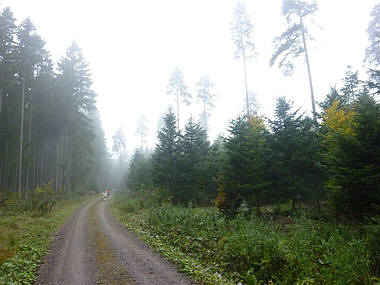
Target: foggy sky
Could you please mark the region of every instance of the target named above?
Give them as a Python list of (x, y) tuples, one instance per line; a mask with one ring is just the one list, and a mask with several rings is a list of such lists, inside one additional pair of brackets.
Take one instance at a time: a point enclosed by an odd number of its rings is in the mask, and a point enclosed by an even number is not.
[[(181, 69), (190, 92), (196, 97), (195, 86), (201, 76), (207, 74), (215, 84), (216, 102), (209, 124), (211, 138), (225, 131), (229, 120), (234, 118), (242, 111), (245, 97), (242, 62), (233, 58), (234, 47), (230, 38), (230, 25), (237, 0), (164, 0), (160, 1), (150, 0), (112, 0), (108, 1), (72, 0), (2, 0), (0, 4), (2, 8), (10, 6), (19, 22), (29, 16), (46, 43), (46, 47), (56, 62), (74, 39), (82, 49), (91, 69), (94, 82), (93, 88), (98, 95), (98, 106), (109, 146), (113, 143), (111, 137), (121, 125), (124, 129), (129, 153), (141, 143), (135, 135), (136, 123), (141, 115), (145, 115), (149, 122), (150, 133), (149, 146), (153, 148), (156, 135), (158, 118), (175, 100), (166, 93), (169, 76), (177, 65)], [(316, 41), (308, 42), (316, 101), (322, 101), (330, 86), (337, 84), (344, 75), (347, 65), (359, 70), (365, 76), (363, 65), (364, 51), (368, 44), (366, 31), (370, 18), (370, 13), (377, 0), (318, 0), (319, 10), (314, 20), (321, 28), (314, 26), (311, 31)], [(310, 114), (311, 106), (306, 70), (302, 57), (298, 61), (293, 77), (285, 77), (277, 67), (269, 68), (269, 59), (273, 51), (272, 40), (287, 28), (281, 13), (281, 0), (260, 1), (246, 0), (246, 10), (255, 26), (253, 38), (256, 46), (257, 56), (248, 62), (248, 87), (257, 94), (261, 109), (260, 114), (272, 115), (276, 97), (284, 95), (295, 102), (295, 106)], [(197, 120), (200, 110), (195, 100), (191, 107), (181, 106), (181, 126), (192, 113)]]

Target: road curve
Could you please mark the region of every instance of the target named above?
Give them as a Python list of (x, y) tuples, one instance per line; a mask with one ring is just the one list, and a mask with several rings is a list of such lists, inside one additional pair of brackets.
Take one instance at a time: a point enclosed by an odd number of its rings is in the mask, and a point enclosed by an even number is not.
[(147, 246), (117, 222), (107, 211), (107, 201), (97, 200), (83, 206), (75, 212), (58, 233), (51, 249), (44, 259), (44, 263), (40, 270), (36, 284), (72, 285), (93, 284), (137, 284), (158, 285), (179, 284), (177, 285), (194, 284), (188, 278), (177, 272), (175, 268)]

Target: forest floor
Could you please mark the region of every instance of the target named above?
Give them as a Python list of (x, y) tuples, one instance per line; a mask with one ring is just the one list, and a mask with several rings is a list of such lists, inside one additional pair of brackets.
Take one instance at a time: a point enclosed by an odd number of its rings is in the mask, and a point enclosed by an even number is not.
[(177, 272), (175, 268), (147, 246), (117, 222), (107, 211), (107, 202), (101, 199), (84, 205), (76, 211), (56, 235), (55, 240), (40, 269), (37, 284), (195, 284), (186, 277)]

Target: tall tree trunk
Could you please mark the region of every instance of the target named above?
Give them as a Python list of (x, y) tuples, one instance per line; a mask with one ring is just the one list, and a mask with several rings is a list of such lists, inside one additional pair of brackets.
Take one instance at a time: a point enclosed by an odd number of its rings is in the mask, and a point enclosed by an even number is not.
[(37, 178), (36, 180), (37, 174), (38, 157), (38, 152), (39, 151), (35, 150), (33, 164), (33, 171), (32, 184), (32, 188), (36, 188), (36, 184)]
[(64, 141), (63, 142), (64, 137), (62, 136), (61, 136), (59, 144), (60, 148), (60, 160), (59, 170), (60, 168), (59, 177), (59, 182), (60, 188), (64, 189), (64, 166), (63, 157)]
[(179, 125), (179, 87), (177, 83), (177, 95), (176, 93), (177, 99), (177, 130), (179, 131), (180, 126)]
[(8, 159), (9, 155), (9, 144), (7, 140), (6, 145), (5, 159), (4, 170), (4, 178), (3, 187), (5, 188), (9, 187), (9, 181), (8, 176), (10, 172), (9, 171), (9, 163)]
[(25, 90), (25, 78), (23, 79), (22, 90), (22, 94), (21, 111), (20, 130), (20, 134), (19, 153), (19, 157), (18, 184), (18, 192), (20, 198), (22, 195), (22, 168), (23, 148), (23, 135), (24, 115), (24, 110)]
[(59, 141), (57, 138), (56, 143), (56, 160), (55, 177), (55, 188), (56, 192), (58, 192), (59, 186), (59, 155), (60, 151), (59, 146)]
[(4, 89), (0, 88), (0, 115), (2, 111), (3, 97), (3, 90)]
[(207, 131), (207, 119), (206, 104), (206, 100), (204, 100), (204, 126), (206, 133)]
[(247, 116), (248, 118), (250, 114), (249, 105), (248, 90), (247, 77), (246, 66), (246, 62), (245, 51), (243, 47), (242, 54), (243, 61), (244, 75), (245, 84), (246, 100)]
[(29, 123), (28, 138), (28, 146), (27, 153), (28, 161), (26, 177), (26, 191), (29, 191), (29, 185), (30, 167), (29, 162), (31, 158), (31, 137), (32, 119), (32, 104), (30, 103)]
[(43, 164), (44, 170), (43, 179), (43, 183), (45, 183), (49, 182), (49, 175), (48, 177), (49, 173), (48, 171), (49, 163), (49, 148), (46, 148), (45, 146), (44, 166)]
[(41, 151), (40, 166), (39, 165), (40, 171), (39, 183), (40, 187), (44, 184), (42, 184), (43, 182), (43, 176), (44, 166), (43, 168), (44, 164), (44, 151), (42, 147)]
[(311, 97), (312, 107), (313, 119), (316, 124), (317, 122), (317, 117), (315, 105), (314, 93), (312, 80), (311, 71), (310, 65), (308, 52), (306, 43), (306, 39), (305, 34), (303, 20), (300, 9), (299, 11), (299, 14), (300, 22), (302, 30), (302, 37), (305, 54), (305, 59), (307, 67), (309, 82), (310, 91)]

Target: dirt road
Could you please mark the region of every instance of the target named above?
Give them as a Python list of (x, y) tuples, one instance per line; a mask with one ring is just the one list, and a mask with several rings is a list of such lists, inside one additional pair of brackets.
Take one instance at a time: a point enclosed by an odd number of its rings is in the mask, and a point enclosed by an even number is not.
[(108, 212), (106, 206), (106, 201), (98, 200), (83, 206), (75, 212), (58, 233), (51, 249), (45, 258), (36, 284), (72, 285), (93, 284), (147, 284), (151, 285), (160, 284), (195, 284), (177, 272), (175, 268), (139, 240), (131, 233), (122, 227)]

